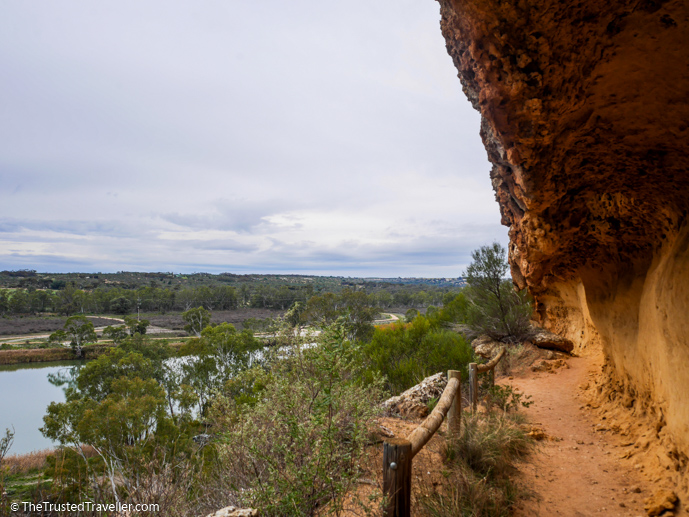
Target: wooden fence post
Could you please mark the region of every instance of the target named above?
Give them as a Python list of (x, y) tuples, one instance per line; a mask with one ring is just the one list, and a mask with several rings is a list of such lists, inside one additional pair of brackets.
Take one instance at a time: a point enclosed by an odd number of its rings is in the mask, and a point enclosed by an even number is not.
[(461, 392), (461, 372), (454, 370), (448, 370), (448, 381), (453, 378), (457, 378), (459, 382), (458, 388), (447, 415), (448, 429), (450, 437), (456, 437), (459, 435), (461, 427), (461, 407), (462, 403)]
[(469, 389), (472, 411), (472, 412), (476, 412), (478, 399), (478, 378), (477, 363), (469, 363)]
[(411, 442), (405, 439), (394, 438), (384, 441), (383, 462), (383, 488), (386, 499), (384, 517), (411, 517), (411, 485), (412, 463), (412, 447)]

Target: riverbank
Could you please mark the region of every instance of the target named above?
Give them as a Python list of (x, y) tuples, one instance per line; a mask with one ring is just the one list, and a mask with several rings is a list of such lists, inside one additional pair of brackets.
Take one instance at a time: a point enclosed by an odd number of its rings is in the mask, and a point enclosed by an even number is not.
[[(75, 360), (74, 351), (70, 348), (62, 348), (30, 349), (0, 350), (0, 365), (7, 365), (31, 363), (48, 362), (71, 360)], [(112, 345), (96, 345), (83, 348), (84, 359), (93, 359), (99, 356), (106, 350), (112, 347)]]
[[(34, 363), (53, 362), (71, 360), (75, 360), (74, 351), (70, 348), (64, 347), (62, 348), (28, 349), (0, 350), (0, 365), (9, 365)], [(92, 345), (83, 348), (83, 359), (88, 360), (95, 359), (107, 350), (115, 347), (115, 344), (104, 344), (102, 345)], [(185, 343), (179, 342), (168, 345), (176, 349), (180, 347)]]

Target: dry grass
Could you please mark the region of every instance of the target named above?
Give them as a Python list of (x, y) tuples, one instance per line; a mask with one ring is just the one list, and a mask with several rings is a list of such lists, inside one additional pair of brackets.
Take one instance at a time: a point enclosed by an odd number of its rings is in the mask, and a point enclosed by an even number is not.
[[(0, 468), (10, 475), (21, 474), (26, 474), (36, 470), (44, 469), (47, 465), (47, 457), (59, 453), (59, 450), (49, 449), (43, 449), (24, 454), (7, 455), (0, 463)], [(92, 447), (84, 445), (82, 449), (86, 457), (90, 458), (97, 454)]]
[[(0, 351), (0, 365), (8, 365), (41, 362), (46, 362), (70, 360), (75, 359), (74, 353), (71, 348), (62, 347), (64, 348), (40, 349), (28, 349), (4, 350)], [(94, 345), (83, 348), (84, 359), (94, 359), (112, 346), (106, 345)]]
[(50, 455), (54, 454), (54, 450), (50, 449), (46, 449), (38, 451), (34, 451), (30, 453), (18, 455), (10, 455), (5, 457), (0, 465), (5, 472), (10, 475), (19, 474), (27, 474), (32, 471), (43, 469), (47, 466), (47, 462), (46, 458)]
[(460, 436), (447, 444), (445, 461), (442, 467), (444, 475), (447, 479), (441, 489), (427, 484), (422, 488), (421, 502), (425, 509), (424, 515), (435, 517), (467, 516), (476, 517), (507, 517), (511, 514), (513, 505), (519, 498), (528, 495), (523, 487), (517, 486), (511, 479), (516, 471), (515, 465), (529, 454), (535, 445), (514, 421), (514, 417), (502, 413), (464, 414)]
[(28, 349), (6, 350), (0, 351), (0, 364), (4, 365), (19, 364), (37, 362), (61, 361), (74, 359), (74, 352), (69, 348), (56, 348), (52, 349)]

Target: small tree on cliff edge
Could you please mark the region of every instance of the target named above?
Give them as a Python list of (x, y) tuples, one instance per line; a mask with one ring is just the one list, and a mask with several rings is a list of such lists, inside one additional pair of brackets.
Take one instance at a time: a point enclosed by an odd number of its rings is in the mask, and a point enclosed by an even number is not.
[(514, 343), (527, 338), (531, 332), (530, 320), (532, 309), (527, 292), (516, 292), (511, 281), (505, 278), (508, 270), (506, 251), (499, 243), (495, 242), (490, 246), (484, 246), (472, 252), (472, 261), (465, 274), (468, 283), (467, 296), (470, 302), (467, 312), (467, 319), (472, 330), (478, 334), (486, 334), (494, 339)]

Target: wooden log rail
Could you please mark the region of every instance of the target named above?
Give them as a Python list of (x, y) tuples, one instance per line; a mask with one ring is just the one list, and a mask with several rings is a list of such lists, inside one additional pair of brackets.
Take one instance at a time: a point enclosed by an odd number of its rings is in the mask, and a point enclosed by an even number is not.
[(494, 385), (494, 369), (505, 354), (507, 349), (504, 346), (495, 357), (485, 364), (469, 363), (469, 396), (470, 398), (472, 411), (476, 411), (478, 400), (478, 374), (490, 372), (490, 381), (491, 385)]
[[(387, 500), (383, 517), (411, 517), (411, 493), (412, 459), (432, 437), (438, 429), (447, 415), (448, 421), (448, 429), (450, 436), (458, 436), (461, 423), (461, 379), (459, 371), (452, 370), (448, 372), (448, 382), (438, 403), (429, 416), (413, 431), (405, 439), (393, 438), (385, 441), (383, 452), (383, 491)], [(469, 364), (469, 385), (473, 411), (475, 412), (478, 394), (478, 373), (492, 372), (505, 353), (505, 347), (490, 361), (484, 365)]]
[(487, 364), (481, 364), (477, 365), (477, 369), (478, 373), (483, 373), (494, 370), (494, 369), (506, 352), (506, 348), (504, 346), (495, 357), (491, 359)]

